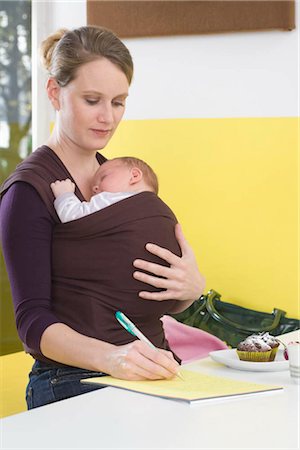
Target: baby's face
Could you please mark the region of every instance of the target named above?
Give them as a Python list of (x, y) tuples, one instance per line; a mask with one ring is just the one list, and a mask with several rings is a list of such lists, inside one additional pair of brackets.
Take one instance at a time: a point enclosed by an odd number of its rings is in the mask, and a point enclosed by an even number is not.
[(113, 161), (108, 161), (101, 165), (97, 171), (93, 179), (92, 185), (92, 189), (94, 194), (106, 191), (109, 192), (123, 192), (130, 191), (130, 187), (131, 169), (124, 163), (118, 160), (111, 160)]

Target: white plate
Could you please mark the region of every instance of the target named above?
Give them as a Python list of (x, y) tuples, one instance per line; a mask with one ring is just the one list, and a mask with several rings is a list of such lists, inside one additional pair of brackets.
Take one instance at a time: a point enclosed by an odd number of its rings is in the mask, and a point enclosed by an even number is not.
[(281, 371), (289, 369), (289, 365), (288, 361), (284, 359), (283, 350), (279, 349), (278, 350), (275, 361), (269, 362), (257, 362), (241, 361), (238, 357), (236, 349), (231, 349), (229, 350), (224, 350), (214, 351), (209, 353), (210, 357), (215, 361), (223, 364), (231, 368), (248, 371)]

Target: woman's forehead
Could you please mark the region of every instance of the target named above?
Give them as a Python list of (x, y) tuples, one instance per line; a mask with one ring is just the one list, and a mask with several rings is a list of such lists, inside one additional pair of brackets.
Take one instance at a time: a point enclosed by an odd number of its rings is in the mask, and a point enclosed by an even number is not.
[(100, 94), (104, 94), (108, 92), (112, 92), (116, 95), (120, 95), (127, 96), (129, 85), (126, 76), (120, 68), (105, 58), (101, 58), (82, 65), (78, 68), (76, 78), (73, 80), (76, 87), (83, 91)]

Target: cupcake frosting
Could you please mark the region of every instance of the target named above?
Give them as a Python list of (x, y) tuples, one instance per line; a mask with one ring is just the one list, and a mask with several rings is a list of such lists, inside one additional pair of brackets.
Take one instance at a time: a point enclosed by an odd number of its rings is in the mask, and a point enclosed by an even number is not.
[(279, 346), (279, 343), (277, 339), (273, 336), (272, 336), (267, 332), (266, 332), (261, 335), (261, 336), (264, 341), (269, 345), (271, 346), (271, 348)]
[(243, 351), (265, 352), (271, 350), (271, 346), (264, 340), (262, 336), (254, 335), (247, 337), (245, 340), (238, 344), (238, 345), (237, 349)]

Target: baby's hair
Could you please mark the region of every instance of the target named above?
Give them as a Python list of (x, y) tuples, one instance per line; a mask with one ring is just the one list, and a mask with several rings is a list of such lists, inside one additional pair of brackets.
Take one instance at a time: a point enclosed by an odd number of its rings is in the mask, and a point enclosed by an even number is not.
[(128, 49), (118, 37), (110, 30), (103, 27), (91, 26), (84, 26), (73, 30), (61, 29), (47, 37), (41, 44), (41, 52), (43, 65), (50, 75), (54, 77), (60, 86), (64, 87), (76, 77), (76, 73), (79, 67), (89, 62), (97, 60), (100, 58), (106, 58), (119, 67), (125, 75), (130, 85), (133, 74), (133, 64), (131, 56)]
[(147, 163), (140, 159), (135, 157), (124, 157), (126, 156), (122, 157), (113, 158), (113, 160), (118, 160), (125, 163), (128, 167), (132, 168), (136, 167), (140, 169), (142, 171), (145, 182), (153, 191), (156, 194), (158, 194), (159, 185), (158, 184), (158, 180), (157, 176), (153, 170)]

